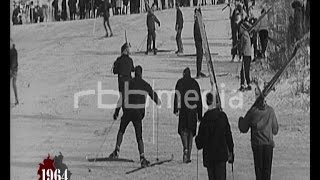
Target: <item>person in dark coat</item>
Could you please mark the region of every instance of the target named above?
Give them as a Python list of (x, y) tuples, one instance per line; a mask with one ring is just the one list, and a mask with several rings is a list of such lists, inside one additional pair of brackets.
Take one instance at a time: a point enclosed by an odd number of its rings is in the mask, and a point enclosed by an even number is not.
[(15, 105), (18, 105), (19, 103), (17, 89), (16, 81), (17, 77), (18, 65), (18, 55), (17, 51), (15, 47), (15, 44), (13, 43), (11, 37), (10, 39), (10, 81), (12, 78), (12, 82), (15, 98)]
[(121, 56), (117, 58), (113, 65), (113, 73), (118, 75), (118, 88), (120, 95), (120, 97), (118, 101), (117, 106), (113, 115), (113, 119), (116, 120), (119, 114), (121, 107), (123, 107), (124, 103), (123, 104), (124, 92), (124, 88), (125, 82), (127, 82), (132, 78), (131, 73), (132, 72), (134, 72), (134, 68), (133, 61), (129, 56), (130, 51), (129, 48), (130, 48), (128, 44), (126, 43), (122, 45), (121, 50)]
[(60, 21), (60, 13), (58, 7), (58, 0), (53, 0), (52, 5), (52, 6), (54, 10), (54, 18), (56, 21)]
[(183, 53), (183, 46), (181, 38), (181, 35), (183, 27), (184, 20), (183, 19), (183, 15), (181, 10), (179, 6), (181, 5), (177, 2), (176, 5), (176, 11), (177, 9), (176, 18), (176, 24), (175, 29), (177, 32), (176, 36), (176, 40), (178, 51), (177, 49), (176, 53)]
[(80, 19), (84, 19), (85, 17), (85, 0), (79, 0), (78, 6), (80, 11)]
[(112, 9), (110, 2), (109, 4), (109, 0), (105, 0), (104, 3), (103, 18), (104, 16), (103, 23), (106, 33), (106, 36), (104, 37), (108, 37), (108, 31), (106, 25), (107, 22), (107, 25), (110, 31), (110, 37), (113, 36), (112, 30), (110, 24), (109, 17), (110, 19), (110, 15), (109, 12), (111, 7)]
[(66, 0), (62, 0), (62, 6), (61, 19), (65, 21), (66, 19), (67, 21), (67, 7)]
[(20, 5), (19, 5), (13, 10), (12, 19), (13, 25), (20, 24), (22, 24), (21, 15)]
[(183, 163), (187, 163), (191, 162), (191, 157), (190, 159), (191, 154), (193, 137), (196, 135), (197, 120), (199, 121), (202, 117), (202, 101), (199, 84), (196, 80), (191, 77), (190, 69), (188, 67), (183, 70), (183, 77), (177, 81), (175, 88), (174, 109), (173, 113), (177, 116), (179, 116), (178, 130), (178, 134), (180, 135), (182, 141), (183, 149)]
[(197, 73), (196, 78), (205, 77), (207, 76), (205, 74), (201, 72), (202, 67), (203, 51), (202, 40), (201, 36), (200, 29), (198, 21), (196, 14), (196, 13), (198, 10), (201, 14), (201, 9), (195, 8), (194, 13), (194, 29), (193, 34), (194, 32), (194, 38), (196, 50), (196, 59)]
[(111, 6), (113, 14), (114, 15), (116, 15), (116, 0), (111, 0)]
[[(222, 180), (226, 180), (226, 162), (233, 163), (234, 157), (234, 146), (231, 129), (229, 124), (227, 115), (221, 109), (219, 102), (214, 103), (214, 98), (212, 93), (208, 93), (206, 96), (206, 100), (208, 107), (208, 111), (206, 112), (201, 120), (200, 125), (198, 130), (198, 134), (195, 139), (196, 145), (198, 150), (203, 149), (203, 166), (207, 168), (209, 180), (215, 180), (217, 179)], [(216, 104), (216, 107), (213, 105)]]
[(148, 9), (147, 20), (146, 22), (148, 31), (147, 40), (147, 49), (145, 53), (146, 54), (148, 54), (148, 50), (149, 52), (151, 49), (151, 40), (153, 43), (153, 50), (155, 56), (157, 54), (156, 47), (156, 38), (155, 27), (155, 23), (157, 23), (160, 28), (160, 22), (156, 16), (155, 17), (154, 12), (156, 7), (154, 3), (150, 9)]
[(70, 15), (70, 20), (75, 20), (76, 10), (76, 0), (68, 0), (68, 3)]
[[(36, 23), (37, 20), (36, 17), (35, 7), (32, 0), (30, 3), (30, 22), (32, 23)], [(58, 0), (54, 0), (53, 2), (57, 1)], [(55, 9), (55, 6), (54, 7)], [(56, 14), (56, 11), (55, 12)]]
[[(158, 105), (162, 104), (156, 92), (152, 88), (149, 83), (146, 82), (142, 77), (142, 67), (138, 65), (135, 69), (135, 77), (128, 82), (130, 83), (126, 83), (125, 94), (126, 94), (124, 98), (126, 103), (124, 106), (124, 111), (123, 115), (121, 119), (120, 126), (117, 136), (117, 140), (115, 150), (108, 157), (117, 159), (119, 156), (120, 147), (126, 128), (131, 121), (135, 129), (136, 139), (137, 140), (141, 166), (144, 167), (148, 166), (151, 163), (144, 157), (144, 146), (142, 136), (142, 121), (145, 115), (145, 105), (147, 96), (149, 95), (153, 101)], [(139, 93), (135, 91), (141, 91)], [(136, 92), (129, 92), (134, 91)]]
[[(271, 174), (273, 154), (274, 143), (273, 138), (274, 135), (277, 135), (279, 127), (274, 109), (270, 106), (266, 104), (265, 98), (260, 98), (259, 103), (247, 112), (244, 118), (240, 116), (238, 123), (238, 127), (241, 133), (247, 133), (250, 127), (251, 129), (251, 145), (253, 153), (255, 170), (256, 180), (271, 180)], [(260, 92), (256, 90), (255, 93), (257, 98), (258, 96), (259, 98)]]
[(123, 5), (122, 14), (127, 14), (128, 12), (128, 6), (129, 0), (123, 0)]

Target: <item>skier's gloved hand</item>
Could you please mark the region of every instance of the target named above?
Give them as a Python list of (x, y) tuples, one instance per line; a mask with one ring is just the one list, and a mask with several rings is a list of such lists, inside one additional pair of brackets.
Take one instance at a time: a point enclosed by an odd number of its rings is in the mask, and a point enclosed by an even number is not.
[(160, 98), (159, 100), (158, 98), (157, 105), (158, 106), (162, 105), (161, 104)]
[(160, 21), (158, 24), (159, 28), (160, 26)]
[(228, 154), (228, 163), (232, 164), (234, 161), (234, 152), (232, 152)]

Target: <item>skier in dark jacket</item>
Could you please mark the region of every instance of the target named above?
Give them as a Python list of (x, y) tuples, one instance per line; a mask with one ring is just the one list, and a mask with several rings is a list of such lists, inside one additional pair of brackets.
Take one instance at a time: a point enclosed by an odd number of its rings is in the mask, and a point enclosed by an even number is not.
[[(158, 95), (153, 90), (149, 83), (142, 79), (142, 67), (138, 65), (135, 69), (135, 77), (129, 81), (128, 86), (126, 84), (125, 93), (125, 100), (126, 104), (124, 106), (124, 113), (121, 119), (120, 126), (117, 136), (117, 140), (115, 150), (108, 156), (111, 158), (115, 158), (115, 159), (119, 157), (120, 146), (127, 126), (131, 120), (135, 129), (136, 139), (138, 144), (138, 148), (140, 156), (140, 162), (142, 167), (149, 166), (150, 162), (145, 158), (144, 153), (144, 146), (142, 136), (142, 120), (145, 115), (145, 105), (147, 96), (149, 95), (153, 101), (160, 105), (161, 103), (160, 99), (158, 99)], [(139, 93), (135, 91), (141, 91)]]
[(191, 154), (193, 137), (196, 135), (197, 120), (199, 121), (202, 117), (202, 103), (200, 89), (199, 85), (197, 81), (191, 77), (190, 69), (186, 68), (183, 72), (183, 77), (177, 81), (175, 88), (174, 109), (173, 113), (177, 116), (179, 116), (178, 130), (178, 134), (180, 135), (182, 141), (183, 149), (183, 163), (187, 163), (191, 162), (191, 157), (190, 159)]
[(180, 6), (180, 3), (177, 2), (176, 5), (176, 11), (177, 9), (176, 18), (176, 24), (175, 29), (177, 32), (176, 37), (176, 41), (178, 50), (176, 51), (177, 55), (179, 53), (183, 53), (183, 46), (181, 38), (181, 35), (183, 27), (184, 20), (183, 19), (183, 15), (181, 10), (179, 6)]
[(147, 20), (147, 22), (146, 20), (148, 32), (147, 39), (147, 49), (145, 53), (146, 54), (148, 54), (148, 50), (149, 52), (151, 49), (151, 41), (153, 41), (153, 48), (154, 54), (155, 56), (157, 52), (156, 50), (156, 46), (155, 48), (156, 42), (155, 43), (156, 37), (155, 28), (155, 24), (156, 22), (159, 26), (160, 28), (160, 22), (156, 16), (155, 17), (154, 13), (156, 6), (154, 3), (150, 9), (148, 9)]
[(196, 50), (196, 62), (197, 70), (197, 74), (196, 78), (205, 77), (207, 76), (205, 74), (201, 72), (202, 67), (203, 49), (202, 44), (202, 40), (201, 36), (200, 29), (198, 21), (196, 14), (196, 13), (198, 10), (201, 14), (201, 10), (197, 8), (195, 8), (194, 13), (194, 38)]
[[(271, 180), (271, 175), (272, 163), (274, 143), (273, 138), (274, 135), (277, 135), (279, 127), (276, 116), (274, 110), (271, 106), (267, 105), (264, 98), (261, 98), (258, 104), (254, 107), (248, 111), (244, 118), (242, 117), (239, 118), (238, 127), (241, 133), (247, 133), (250, 127), (251, 129), (251, 145), (253, 153), (255, 170), (256, 178), (258, 180)], [(257, 98), (258, 96), (259, 98), (260, 92), (256, 90), (255, 93)]]
[(12, 82), (15, 98), (15, 105), (17, 105), (19, 104), (17, 90), (16, 81), (17, 77), (18, 65), (18, 54), (16, 49), (15, 48), (15, 43), (14, 45), (11, 38), (10, 40), (10, 81), (12, 78)]
[(118, 87), (120, 95), (120, 97), (118, 101), (117, 106), (113, 115), (113, 119), (116, 120), (119, 114), (121, 107), (123, 107), (124, 103), (123, 104), (124, 90), (124, 86), (125, 82), (127, 82), (132, 78), (131, 73), (132, 72), (134, 72), (134, 68), (133, 61), (129, 56), (130, 51), (129, 50), (129, 46), (126, 42), (121, 48), (121, 56), (116, 59), (113, 66), (113, 73), (118, 75)]
[[(207, 168), (209, 180), (216, 180), (214, 179), (225, 180), (226, 178), (226, 162), (233, 163), (234, 157), (234, 145), (231, 131), (230, 126), (227, 115), (221, 110), (219, 102), (214, 103), (214, 98), (212, 93), (208, 93), (206, 96), (206, 100), (208, 107), (208, 111), (204, 115), (202, 119), (198, 130), (198, 134), (195, 139), (197, 149), (203, 149), (203, 165)], [(216, 107), (213, 106), (216, 104)]]

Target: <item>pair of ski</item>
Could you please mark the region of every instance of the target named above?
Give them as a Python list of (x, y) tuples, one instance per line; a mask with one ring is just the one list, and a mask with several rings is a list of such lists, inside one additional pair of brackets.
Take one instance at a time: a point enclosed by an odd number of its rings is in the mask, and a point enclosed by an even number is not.
[[(134, 162), (134, 161), (130, 159), (120, 158), (113, 158), (105, 157), (103, 158), (85, 158), (90, 162), (95, 162), (108, 161), (113, 162), (111, 161), (118, 162)], [(161, 160), (160, 161), (157, 159), (158, 160), (152, 163), (148, 165), (150, 166), (142, 166), (134, 169), (127, 172), (126, 173), (126, 174), (130, 174), (143, 169), (145, 168), (152, 167), (156, 165), (160, 165), (164, 163), (172, 161), (174, 157), (173, 155), (173, 153), (169, 159)]]

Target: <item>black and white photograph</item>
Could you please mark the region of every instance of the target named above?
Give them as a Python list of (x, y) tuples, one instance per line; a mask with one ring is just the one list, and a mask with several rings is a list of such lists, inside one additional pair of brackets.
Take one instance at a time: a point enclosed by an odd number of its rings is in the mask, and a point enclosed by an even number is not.
[(310, 0), (10, 0), (10, 180), (129, 180), (133, 179), (170, 180), (310, 180), (310, 91)]

